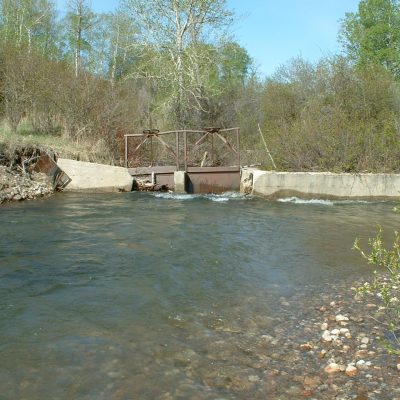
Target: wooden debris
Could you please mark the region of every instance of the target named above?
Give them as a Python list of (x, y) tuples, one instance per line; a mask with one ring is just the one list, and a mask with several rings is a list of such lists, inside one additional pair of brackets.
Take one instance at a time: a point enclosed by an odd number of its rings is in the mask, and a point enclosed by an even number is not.
[(165, 192), (169, 191), (168, 185), (161, 185), (154, 183), (147, 179), (137, 179), (136, 182), (136, 190), (140, 191), (155, 192)]

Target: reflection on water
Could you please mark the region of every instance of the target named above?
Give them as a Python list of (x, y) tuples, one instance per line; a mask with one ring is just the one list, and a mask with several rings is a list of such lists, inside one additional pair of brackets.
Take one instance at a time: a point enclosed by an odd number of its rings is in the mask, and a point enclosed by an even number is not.
[[(356, 253), (350, 250), (356, 235), (364, 240), (375, 233), (377, 224), (390, 231), (399, 227), (399, 217), (392, 214), (393, 203), (315, 202), (304, 203), (293, 199), (287, 202), (272, 202), (230, 194), (211, 196), (130, 193), (117, 195), (59, 195), (47, 200), (9, 205), (0, 209), (1, 242), (0, 247), (0, 387), (2, 399), (72, 399), (235, 398), (234, 393), (242, 383), (239, 376), (253, 376), (256, 352), (258, 363), (266, 347), (258, 342), (260, 336), (270, 334), (282, 314), (281, 298), (307, 298), (327, 284), (348, 282), (369, 270)], [(292, 305), (293, 315), (302, 311), (303, 303), (297, 300)]]

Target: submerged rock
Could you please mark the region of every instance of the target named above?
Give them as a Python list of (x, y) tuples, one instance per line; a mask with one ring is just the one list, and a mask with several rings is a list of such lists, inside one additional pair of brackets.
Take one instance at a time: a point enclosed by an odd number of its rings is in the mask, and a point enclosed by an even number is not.
[(337, 322), (341, 322), (345, 321), (343, 322), (349, 321), (349, 318), (340, 314), (339, 314), (337, 315), (336, 315), (335, 319)]
[(348, 365), (345, 370), (346, 374), (347, 375), (351, 377), (356, 376), (358, 374), (358, 370), (355, 366), (351, 365)]
[(326, 330), (326, 332), (325, 330), (322, 336), (322, 339), (327, 342), (331, 342), (333, 339), (331, 335), (330, 331)]
[(340, 372), (342, 369), (340, 365), (336, 363), (332, 362), (325, 367), (324, 371), (329, 374)]

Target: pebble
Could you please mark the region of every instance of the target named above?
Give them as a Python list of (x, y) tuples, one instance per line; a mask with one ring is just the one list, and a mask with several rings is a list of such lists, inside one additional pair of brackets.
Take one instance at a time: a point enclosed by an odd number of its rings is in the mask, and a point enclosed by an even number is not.
[(322, 323), (320, 327), (322, 329), (320, 330), (326, 331), (328, 329), (328, 325), (325, 321), (325, 323)]
[(340, 314), (336, 315), (335, 319), (337, 322), (348, 321), (349, 321), (349, 318)]
[(342, 340), (338, 339), (334, 339), (333, 344), (338, 347), (342, 346), (343, 344)]
[(321, 358), (321, 359), (325, 357), (327, 353), (327, 352), (324, 348), (319, 354), (319, 358)]
[(309, 351), (313, 349), (313, 347), (310, 343), (307, 343), (300, 345), (300, 350), (303, 352)]
[(370, 361), (366, 362), (364, 361), (366, 360), (360, 360), (356, 362), (356, 367), (361, 370), (366, 370), (373, 364)]
[(321, 382), (321, 378), (317, 376), (315, 377), (307, 377), (305, 378), (303, 383), (305, 387), (307, 387), (313, 389), (319, 386)]
[(333, 340), (331, 335), (329, 331), (327, 330), (325, 331), (324, 332), (322, 336), (322, 339), (327, 342), (331, 342)]
[(358, 370), (355, 366), (351, 365), (348, 365), (345, 371), (346, 375), (347, 375), (351, 377), (356, 376), (358, 374)]
[(248, 380), (253, 383), (259, 382), (260, 380), (260, 378), (259, 377), (255, 375), (252, 375), (248, 377)]
[(361, 343), (364, 344), (368, 344), (369, 342), (369, 338), (365, 337), (364, 336), (361, 340)]
[(330, 363), (325, 367), (324, 371), (329, 374), (336, 373), (341, 371), (341, 366), (339, 364), (335, 363)]

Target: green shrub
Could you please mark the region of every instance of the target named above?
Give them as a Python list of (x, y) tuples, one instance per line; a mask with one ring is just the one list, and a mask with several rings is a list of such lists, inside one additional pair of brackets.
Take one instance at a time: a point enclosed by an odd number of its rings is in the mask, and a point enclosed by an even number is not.
[(385, 343), (389, 351), (400, 355), (400, 258), (400, 235), (396, 230), (393, 246), (388, 249), (383, 245), (382, 232), (380, 228), (378, 234), (369, 240), (370, 252), (364, 252), (360, 247), (357, 239), (354, 244), (354, 249), (358, 250), (368, 263), (379, 267), (379, 270), (374, 271), (374, 276), (372, 280), (355, 289), (357, 294), (361, 296), (371, 295), (378, 299), (381, 307), (380, 308), (383, 312), (383, 316), (380, 322), (383, 323), (392, 336), (393, 340)]

